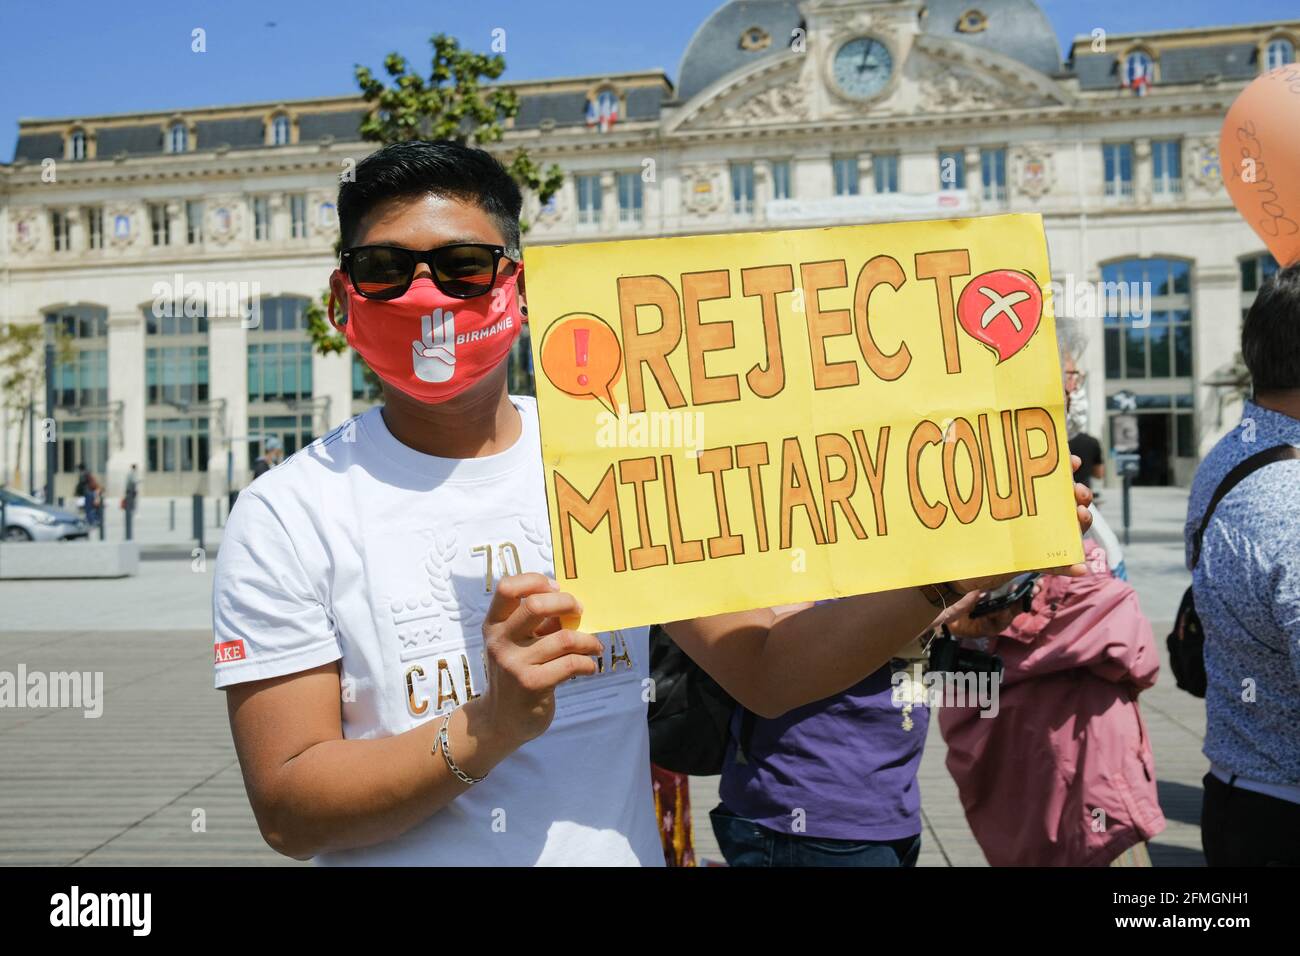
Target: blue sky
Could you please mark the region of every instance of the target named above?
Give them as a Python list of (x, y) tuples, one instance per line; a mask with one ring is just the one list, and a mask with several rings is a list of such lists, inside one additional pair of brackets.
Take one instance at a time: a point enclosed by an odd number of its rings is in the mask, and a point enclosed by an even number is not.
[[(720, 0), (485, 0), (361, 1), (345, 0), (0, 0), (3, 10), (0, 62), (5, 65), (6, 82), (0, 85), (0, 158), (12, 157), (18, 117), (74, 116), (355, 93), (351, 70), (358, 61), (378, 69), (385, 54), (396, 49), (421, 66), (428, 61), (428, 36), (441, 30), (459, 37), (465, 45), (487, 51), (495, 27), (506, 29), (508, 78), (525, 79), (663, 67), (674, 80), (679, 59), (695, 29)], [(1111, 33), (1287, 19), (1300, 16), (1296, 0), (1086, 0), (1040, 0), (1065, 49), (1072, 37), (1103, 27)], [(191, 53), (191, 31), (197, 26), (207, 30), (207, 53)]]

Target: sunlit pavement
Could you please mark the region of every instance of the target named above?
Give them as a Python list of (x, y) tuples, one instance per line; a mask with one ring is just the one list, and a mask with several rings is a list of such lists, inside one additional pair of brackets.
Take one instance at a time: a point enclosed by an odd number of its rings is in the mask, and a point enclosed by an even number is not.
[[(104, 715), (88, 719), (78, 710), (0, 709), (0, 864), (157, 865), (294, 864), (264, 846), (249, 809), (226, 722), (224, 695), (212, 689), (210, 619), (211, 558), (142, 561), (138, 577), (114, 581), (0, 581), (0, 671), (103, 671)], [(1201, 780), (1207, 765), (1199, 750), (1204, 729), (1204, 704), (1175, 689), (1166, 667), (1158, 685), (1140, 700), (1154, 746), (1161, 803), (1170, 825), (1150, 846), (1156, 865), (1201, 865), (1198, 827)], [(1141, 516), (1126, 563), (1161, 646), (1187, 579), (1175, 535), (1181, 526), (1186, 494), (1174, 489), (1138, 489), (1133, 514)], [(921, 771), (925, 825), (920, 865), (983, 865), (984, 858), (965, 823), (954, 786), (945, 769), (943, 741), (932, 726)], [(691, 782), (697, 856), (706, 861), (721, 861), (707, 816), (716, 799), (716, 778), (697, 778)], [(1102, 507), (1118, 531), (1119, 493), (1112, 491)], [(155, 514), (149, 522), (161, 532), (163, 515)]]

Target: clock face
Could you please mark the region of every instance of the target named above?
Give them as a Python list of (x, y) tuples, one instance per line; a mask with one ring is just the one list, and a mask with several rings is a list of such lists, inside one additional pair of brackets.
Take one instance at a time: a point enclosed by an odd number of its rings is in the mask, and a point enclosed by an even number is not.
[(834, 57), (832, 72), (835, 83), (844, 94), (857, 98), (864, 99), (878, 95), (886, 86), (891, 76), (893, 64), (889, 49), (875, 37), (865, 36), (849, 40), (840, 47)]

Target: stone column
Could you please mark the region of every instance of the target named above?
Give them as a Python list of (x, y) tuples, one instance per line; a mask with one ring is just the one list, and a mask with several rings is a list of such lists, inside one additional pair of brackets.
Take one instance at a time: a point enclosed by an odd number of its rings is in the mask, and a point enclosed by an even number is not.
[(1193, 371), (1197, 426), (1198, 452), (1202, 456), (1208, 453), (1218, 439), (1235, 425), (1240, 415), (1240, 403), (1220, 405), (1221, 390), (1200, 384), (1219, 369), (1229, 364), (1240, 350), (1241, 307), (1240, 276), (1235, 260), (1224, 264), (1195, 265), (1193, 275)]
[[(108, 424), (109, 450), (107, 482), (110, 494), (118, 496), (125, 485), (125, 477), (132, 464), (137, 464), (139, 473), (144, 476), (147, 470), (145, 425), (146, 411), (145, 354), (146, 338), (143, 314), (137, 309), (120, 309), (110, 312), (108, 323), (108, 398), (112, 410), (121, 402), (120, 411), (111, 411)], [(150, 489), (147, 480), (143, 489)]]
[(1151, 204), (1153, 185), (1152, 154), (1151, 140), (1147, 138), (1141, 138), (1135, 141), (1133, 149), (1134, 161), (1134, 167), (1133, 171), (1134, 181), (1135, 201), (1141, 205)]
[(982, 205), (982, 186), (981, 153), (979, 147), (967, 147), (964, 152), (965, 178), (965, 188), (968, 194), (971, 212), (978, 212)]
[[(233, 488), (240, 488), (247, 483), (248, 458), (246, 437), (248, 412), (247, 355), (246, 329), (239, 315), (209, 318), (208, 354), (209, 362), (209, 399), (214, 408), (209, 425), (208, 494), (221, 494), (225, 492), (228, 448), (233, 450)], [(223, 399), (225, 403), (222, 411), (215, 410)]]
[(753, 219), (757, 222), (766, 222), (766, 205), (773, 197), (773, 185), (771, 171), (771, 163), (767, 160), (755, 160), (753, 164), (754, 172), (755, 209)]
[(615, 173), (610, 171), (600, 173), (601, 203), (601, 220), (600, 227), (602, 231), (613, 231), (617, 228), (619, 217), (619, 209), (617, 189), (617, 177)]

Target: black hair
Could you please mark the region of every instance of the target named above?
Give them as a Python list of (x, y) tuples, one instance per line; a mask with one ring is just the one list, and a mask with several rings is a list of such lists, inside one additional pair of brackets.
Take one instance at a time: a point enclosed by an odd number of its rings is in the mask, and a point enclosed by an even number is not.
[(1300, 261), (1278, 272), (1262, 286), (1244, 321), (1242, 329), (1242, 355), (1251, 376), (1255, 394), (1300, 389)]
[(378, 204), (389, 199), (430, 195), (452, 198), (476, 205), (492, 218), (502, 234), (508, 254), (518, 256), (520, 241), (520, 217), (523, 200), (519, 187), (501, 163), (486, 151), (448, 140), (433, 141), (409, 141), (390, 144), (369, 155), (355, 167), (354, 174), (340, 184), (337, 205), (343, 248), (350, 246), (361, 219)]

